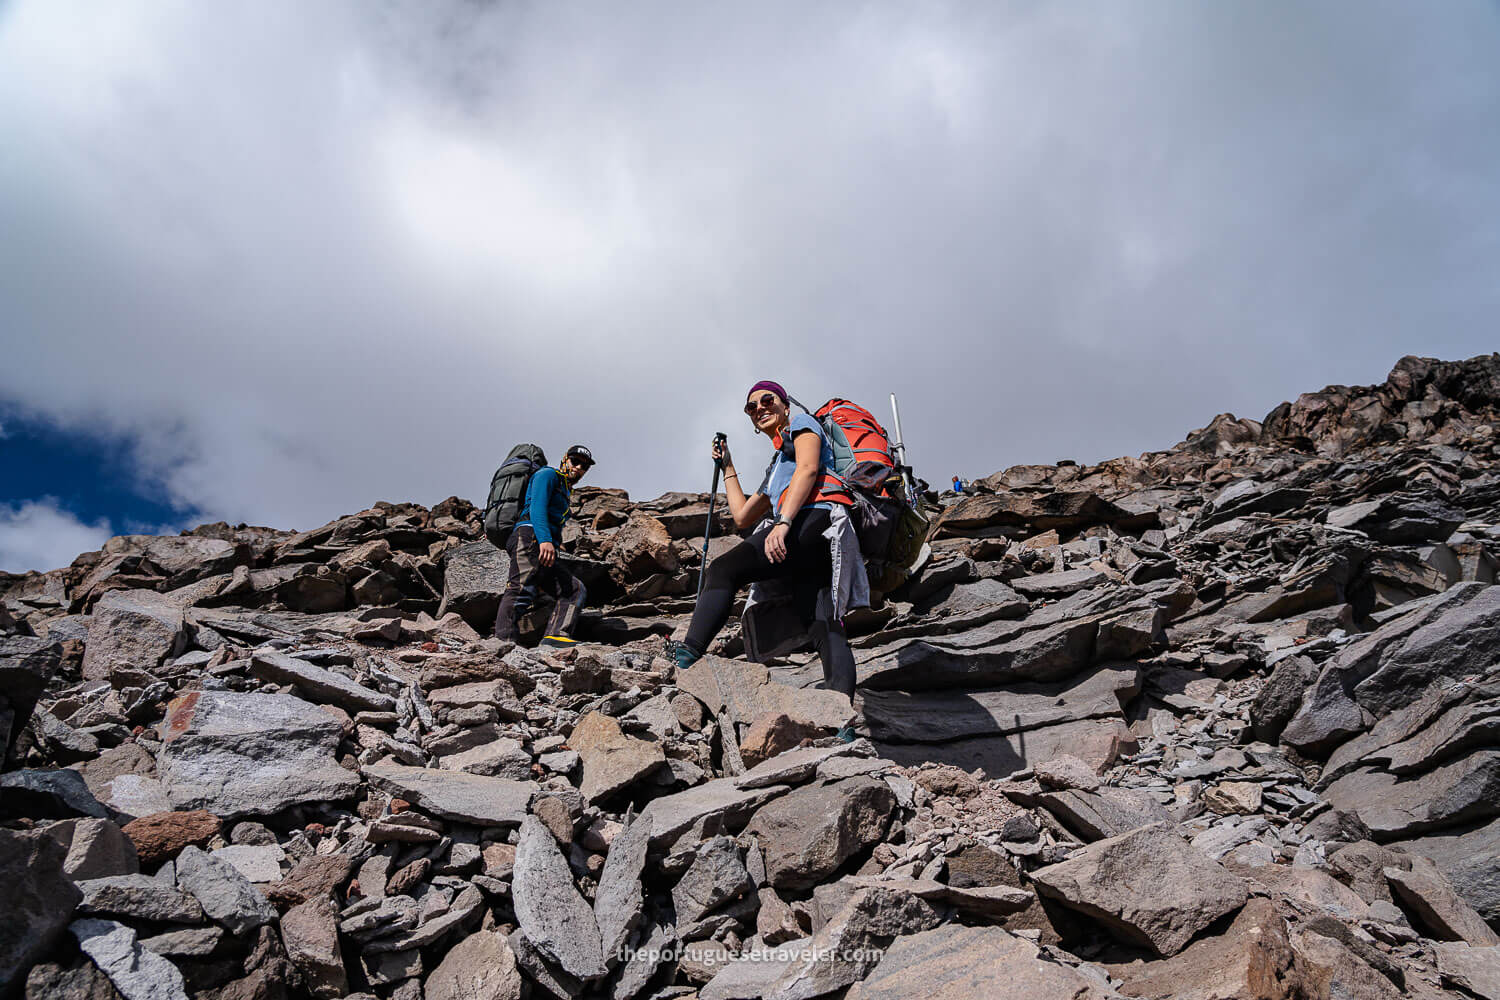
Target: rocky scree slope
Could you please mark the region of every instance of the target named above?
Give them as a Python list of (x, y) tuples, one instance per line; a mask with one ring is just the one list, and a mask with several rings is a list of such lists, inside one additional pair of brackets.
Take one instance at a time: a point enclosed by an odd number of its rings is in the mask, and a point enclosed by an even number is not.
[[(1222, 415), (1172, 449), (1095, 465), (1016, 466), (983, 480), (975, 496), (940, 496), (929, 561), (911, 582), (851, 620), (862, 683), (856, 704), (814, 686), (820, 669), (807, 652), (764, 666), (746, 662), (734, 632), (694, 668), (674, 674), (663, 639), (687, 625), (708, 497), (681, 493), (638, 504), (618, 490), (581, 488), (564, 558), (593, 595), (579, 649), (541, 652), (486, 638), (507, 570), (469, 503), (383, 504), (303, 533), (210, 524), (178, 537), (120, 536), (61, 571), (0, 578), (0, 888), (12, 911), (0, 927), (0, 988), (7, 996), (87, 998), (668, 998), (1169, 998), (1500, 997), (1500, 587), (1493, 586), (1500, 535), (1500, 354), (1459, 363), (1403, 358), (1383, 384), (1308, 393), (1257, 422)], [(863, 738), (848, 746), (830, 736), (856, 713)]]

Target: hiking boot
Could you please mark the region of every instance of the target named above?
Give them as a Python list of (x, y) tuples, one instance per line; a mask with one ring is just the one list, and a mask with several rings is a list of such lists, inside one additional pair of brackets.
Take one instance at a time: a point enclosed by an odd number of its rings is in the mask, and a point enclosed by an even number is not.
[(673, 660), (677, 670), (685, 670), (702, 657), (703, 653), (696, 651), (685, 642), (668, 641), (666, 651), (668, 657)]
[(836, 736), (841, 742), (846, 744), (853, 743), (858, 737), (852, 724), (846, 725), (837, 731)]
[(577, 644), (577, 640), (567, 636), (549, 635), (543, 638), (537, 645), (541, 648), (571, 648)]

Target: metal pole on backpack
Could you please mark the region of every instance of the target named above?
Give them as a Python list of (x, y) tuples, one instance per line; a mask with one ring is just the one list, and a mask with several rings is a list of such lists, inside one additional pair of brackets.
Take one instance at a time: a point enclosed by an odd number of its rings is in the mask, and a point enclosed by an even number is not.
[(913, 509), (917, 509), (918, 495), (911, 476), (911, 471), (907, 461), (896, 394), (891, 392), (890, 396), (896, 440), (892, 446), (892, 450), (897, 461), (909, 504)]
[[(702, 555), (700, 562), (700, 572), (697, 591), (700, 596), (704, 585), (709, 557), (709, 545), (713, 530), (717, 490), (723, 466), (722, 459), (716, 458), (710, 493), (710, 501), (706, 524)], [(728, 440), (724, 432), (717, 432), (714, 438), (714, 445), (721, 446)]]

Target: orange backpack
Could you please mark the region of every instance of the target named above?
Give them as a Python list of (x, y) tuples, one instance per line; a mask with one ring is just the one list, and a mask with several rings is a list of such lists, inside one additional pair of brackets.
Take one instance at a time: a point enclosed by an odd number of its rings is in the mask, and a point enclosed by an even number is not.
[(866, 409), (846, 399), (835, 398), (828, 401), (811, 415), (821, 423), (834, 455), (834, 467), (829, 471), (834, 478), (855, 489), (879, 491), (895, 471), (895, 463), (891, 451), (888, 434), (876, 418)]

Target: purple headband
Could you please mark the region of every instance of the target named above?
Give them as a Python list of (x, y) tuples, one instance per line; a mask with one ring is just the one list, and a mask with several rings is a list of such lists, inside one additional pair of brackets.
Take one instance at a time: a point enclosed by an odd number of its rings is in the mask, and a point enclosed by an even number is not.
[(788, 394), (782, 386), (774, 381), (762, 380), (753, 385), (746, 394), (747, 399), (751, 395), (762, 389), (768, 390), (774, 393), (784, 404), (788, 404), (789, 400)]

